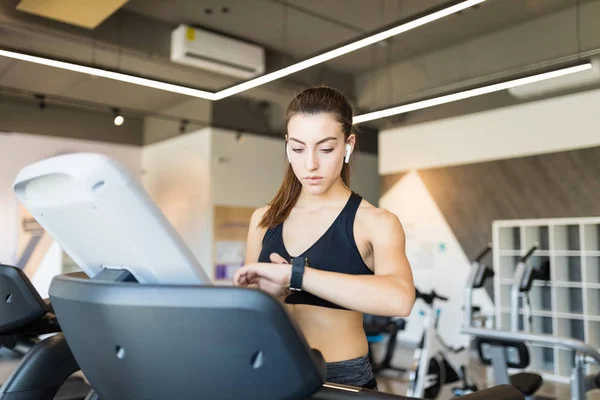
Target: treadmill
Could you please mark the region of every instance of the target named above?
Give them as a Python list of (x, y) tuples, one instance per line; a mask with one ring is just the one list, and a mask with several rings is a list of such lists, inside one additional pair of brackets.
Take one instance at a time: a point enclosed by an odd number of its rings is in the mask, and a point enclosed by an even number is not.
[[(152, 400), (200, 398), (219, 399), (340, 399), (361, 397), (367, 399), (409, 399), (405, 397), (355, 387), (325, 382), (326, 364), (318, 350), (311, 349), (282, 304), (268, 294), (255, 289), (219, 286), (214, 285), (177, 233), (140, 185), (122, 166), (102, 154), (80, 153), (57, 156), (28, 166), (19, 173), (13, 186), (17, 198), (81, 268), (85, 274), (67, 274), (53, 278), (49, 293), (51, 302), (72, 355), (94, 390), (87, 398), (107, 400)], [(513, 386), (502, 385), (470, 395), (464, 399), (524, 399)]]

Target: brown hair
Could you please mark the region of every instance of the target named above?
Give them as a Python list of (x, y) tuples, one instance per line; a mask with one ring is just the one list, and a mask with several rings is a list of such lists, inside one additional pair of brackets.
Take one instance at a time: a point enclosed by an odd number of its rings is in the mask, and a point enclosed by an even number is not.
[[(286, 137), (288, 133), (288, 124), (291, 118), (297, 114), (315, 115), (321, 113), (328, 113), (335, 117), (340, 124), (346, 139), (355, 131), (352, 124), (353, 116), (353, 109), (345, 97), (340, 91), (324, 86), (319, 86), (304, 90), (293, 99), (289, 105), (287, 110), (284, 124)], [(301, 191), (302, 185), (296, 177), (291, 165), (288, 165), (283, 181), (277, 193), (271, 201), (267, 210), (259, 223), (259, 227), (271, 228), (281, 223), (285, 220), (296, 203)], [(349, 187), (350, 177), (350, 166), (344, 162), (341, 173), (342, 179), (345, 185)]]

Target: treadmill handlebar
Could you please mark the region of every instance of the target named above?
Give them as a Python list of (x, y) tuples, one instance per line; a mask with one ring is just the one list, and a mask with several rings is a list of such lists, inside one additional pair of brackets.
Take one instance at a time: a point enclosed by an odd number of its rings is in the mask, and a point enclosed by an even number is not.
[(525, 332), (517, 332), (501, 330), (494, 330), (482, 328), (466, 327), (462, 327), (462, 333), (485, 339), (498, 340), (510, 340), (526, 342), (546, 346), (559, 347), (579, 353), (587, 356), (597, 363), (600, 363), (600, 352), (595, 348), (582, 341), (568, 337)]
[(529, 257), (538, 249), (539, 245), (540, 244), (536, 242), (530, 249), (521, 259), (520, 261), (522, 262), (526, 262)]

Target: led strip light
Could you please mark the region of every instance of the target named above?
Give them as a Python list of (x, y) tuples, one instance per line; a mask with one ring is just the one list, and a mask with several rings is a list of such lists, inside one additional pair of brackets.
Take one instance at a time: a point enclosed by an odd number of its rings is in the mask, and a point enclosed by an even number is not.
[[(392, 28), (329, 51), (287, 67), (216, 92), (212, 92), (140, 77), (93, 67), (0, 49), (0, 56), (54, 67), (139, 85), (208, 100), (215, 101), (243, 92), (349, 53), (440, 19), (481, 3), (487, 0), (467, 0), (448, 7)], [(587, 70), (593, 67), (590, 62), (580, 65), (477, 88), (386, 109), (363, 114), (354, 117), (353, 122), (356, 124), (435, 106), (451, 102), (494, 92)]]
[(273, 81), (357, 50), (456, 13), (481, 3), (487, 0), (467, 0), (448, 7), (392, 28), (356, 41), (284, 68), (225, 89), (215, 93), (196, 89), (188, 87), (106, 70), (99, 68), (85, 66), (74, 63), (67, 62), (0, 49), (0, 56), (54, 67), (116, 80), (204, 99), (215, 101), (237, 94)]
[(477, 88), (412, 103), (355, 116), (352, 121), (355, 124), (409, 112), (468, 98), (499, 91), (528, 84), (588, 70), (592, 68), (592, 64), (588, 62), (584, 64), (530, 76)]

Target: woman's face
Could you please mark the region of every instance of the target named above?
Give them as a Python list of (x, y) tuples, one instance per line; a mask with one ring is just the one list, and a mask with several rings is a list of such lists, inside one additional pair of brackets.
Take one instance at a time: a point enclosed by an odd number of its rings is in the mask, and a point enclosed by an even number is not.
[(345, 156), (345, 146), (348, 142), (353, 149), (354, 139), (352, 134), (347, 142), (342, 131), (340, 123), (336, 121), (335, 117), (327, 113), (320, 113), (315, 115), (297, 114), (292, 117), (288, 123), (287, 151), (291, 165), (296, 176), (304, 187), (309, 193), (317, 195), (326, 192), (336, 180), (340, 178)]

